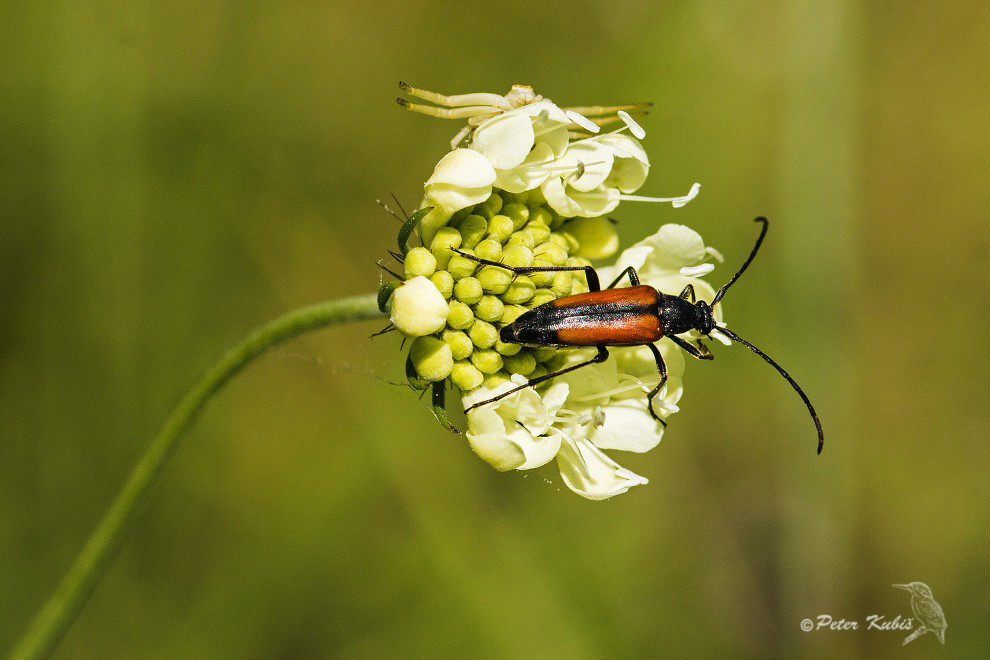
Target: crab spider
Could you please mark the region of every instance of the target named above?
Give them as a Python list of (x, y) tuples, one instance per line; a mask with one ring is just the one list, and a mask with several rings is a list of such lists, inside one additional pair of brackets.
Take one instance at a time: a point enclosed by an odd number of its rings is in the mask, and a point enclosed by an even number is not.
[[(413, 103), (401, 98), (396, 99), (400, 106), (412, 111), (443, 119), (468, 119), (467, 123), (451, 141), (451, 147), (455, 148), (470, 135), (472, 130), (486, 120), (506, 111), (543, 100), (542, 96), (536, 94), (530, 85), (513, 85), (509, 92), (503, 96), (491, 93), (474, 93), (449, 96), (413, 87), (401, 81), (399, 87), (410, 96), (427, 101), (436, 105)], [(618, 121), (618, 117), (602, 116), (613, 115), (620, 111), (631, 111), (635, 117), (643, 117), (651, 103), (641, 103), (615, 106), (591, 106), (567, 108), (562, 109), (570, 116), (577, 115), (577, 120), (570, 125), (574, 128), (589, 128), (588, 123), (599, 126)]]

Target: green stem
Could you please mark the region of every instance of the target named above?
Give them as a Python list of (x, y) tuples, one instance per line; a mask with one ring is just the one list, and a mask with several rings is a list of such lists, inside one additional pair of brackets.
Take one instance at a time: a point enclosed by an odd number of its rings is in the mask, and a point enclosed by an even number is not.
[(179, 439), (195, 420), (207, 401), (252, 360), (272, 346), (308, 331), (330, 325), (379, 318), (380, 314), (374, 294), (326, 302), (293, 311), (259, 328), (231, 350), (193, 386), (174, 410), (135, 467), (116, 499), (111, 505), (49, 600), (37, 614), (12, 653), (11, 659), (46, 658), (61, 640), (113, 560), (132, 526), (137, 514), (147, 502), (152, 486), (176, 447)]

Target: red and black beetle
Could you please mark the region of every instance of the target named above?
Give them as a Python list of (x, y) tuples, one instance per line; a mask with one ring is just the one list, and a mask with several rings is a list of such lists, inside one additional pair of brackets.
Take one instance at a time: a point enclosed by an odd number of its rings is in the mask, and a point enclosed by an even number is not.
[[(660, 379), (648, 395), (649, 409), (652, 416), (662, 423), (651, 405), (667, 380), (667, 369), (660, 352), (653, 343), (666, 337), (697, 359), (714, 359), (713, 355), (700, 340), (690, 341), (677, 335), (694, 330), (707, 337), (715, 330), (732, 340), (746, 346), (776, 369), (791, 385), (807, 406), (817, 429), (819, 455), (823, 447), (823, 430), (819, 419), (808, 397), (788, 373), (761, 350), (715, 322), (712, 309), (723, 297), (728, 288), (739, 278), (755, 257), (768, 229), (768, 220), (760, 216), (754, 220), (764, 225), (752, 251), (737, 273), (718, 290), (711, 303), (695, 299), (695, 290), (690, 284), (677, 296), (668, 295), (641, 283), (633, 266), (626, 269), (603, 291), (596, 272), (592, 267), (512, 267), (455, 250), (464, 257), (483, 264), (507, 269), (516, 274), (584, 270), (590, 292), (560, 298), (535, 307), (501, 329), (500, 337), (503, 342), (539, 346), (573, 347), (594, 346), (599, 352), (591, 359), (533, 379), (500, 395), (471, 405), (465, 412), (497, 401), (519, 390), (536, 385), (563, 374), (608, 359), (608, 346), (648, 346), (655, 357)], [(626, 275), (633, 286), (619, 289), (613, 288)]]

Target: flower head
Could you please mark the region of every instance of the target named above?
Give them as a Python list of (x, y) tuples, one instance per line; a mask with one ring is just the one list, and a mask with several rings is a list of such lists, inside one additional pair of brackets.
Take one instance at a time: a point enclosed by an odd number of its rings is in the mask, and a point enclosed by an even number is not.
[[(647, 396), (659, 383), (658, 367), (650, 347), (614, 348), (611, 359), (552, 377), (557, 372), (590, 360), (586, 351), (516, 344), (499, 331), (525, 312), (557, 298), (589, 290), (581, 269), (619, 250), (613, 221), (606, 217), (625, 199), (668, 202), (680, 207), (697, 193), (697, 183), (687, 196), (665, 199), (632, 196), (645, 182), (651, 165), (639, 140), (645, 133), (628, 112), (641, 115), (644, 106), (562, 108), (519, 85), (506, 95), (480, 94), (445, 96), (405, 86), (405, 92), (438, 105), (430, 106), (401, 101), (404, 107), (438, 117), (469, 119), (426, 183), (421, 209), (406, 222), (400, 240), (405, 280), (391, 295), (392, 325), (415, 339), (406, 366), (414, 388), (433, 387), (434, 411), (442, 418), (444, 382), (459, 390), (465, 409), (493, 398), (497, 400), (469, 411), (466, 438), (475, 453), (498, 470), (534, 469), (555, 460), (567, 487), (590, 499), (605, 499), (647, 481), (617, 464), (605, 451), (647, 452), (660, 442), (667, 417), (675, 412), (682, 393), (683, 357), (666, 339), (657, 345), (667, 367), (667, 380), (649, 408)], [(667, 224), (658, 233), (623, 252), (615, 266), (599, 269), (606, 283), (629, 264), (640, 270), (641, 280), (669, 294), (680, 282), (691, 282), (706, 296), (712, 288), (697, 278), (709, 267), (702, 262), (713, 253), (688, 228)], [(412, 224), (417, 226), (423, 246), (410, 249), (405, 242)], [(619, 130), (599, 135), (601, 125), (625, 123)]]

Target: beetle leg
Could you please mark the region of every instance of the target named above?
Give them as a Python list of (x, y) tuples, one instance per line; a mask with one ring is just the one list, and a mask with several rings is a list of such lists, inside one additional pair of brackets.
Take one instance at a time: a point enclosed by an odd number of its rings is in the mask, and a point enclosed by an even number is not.
[(477, 408), (500, 400), (514, 393), (526, 388), (535, 386), (541, 383), (561, 375), (595, 363), (600, 363), (605, 361), (609, 356), (607, 349), (603, 346), (597, 346), (598, 352), (595, 357), (588, 360), (530, 380), (526, 383), (518, 386), (492, 398), (477, 403), (465, 409), (465, 413)]
[(651, 416), (665, 427), (667, 426), (666, 422), (655, 413), (653, 407), (653, 401), (665, 384), (667, 380), (667, 369), (662, 356), (659, 350), (653, 343), (647, 345), (653, 353), (655, 358), (660, 378), (659, 382), (648, 395), (648, 408)]
[(637, 272), (633, 266), (628, 266), (606, 289), (612, 289), (624, 276), (628, 275), (631, 285), (636, 286), (640, 285), (640, 281)]
[(707, 347), (699, 341), (697, 346), (679, 337), (671, 335), (668, 338), (684, 350), (694, 358), (704, 360), (710, 360), (714, 359), (714, 355), (709, 351)]
[(452, 251), (466, 258), (477, 262), (481, 264), (502, 268), (519, 275), (537, 272), (545, 272), (584, 271), (586, 275), (588, 285), (591, 292), (596, 292), (601, 290), (600, 282), (596, 272), (592, 266), (555, 266), (539, 267), (535, 266), (525, 267), (513, 267), (494, 261), (477, 257), (455, 248), (451, 248)]
[(679, 295), (679, 298), (686, 300), (688, 300), (692, 303), (696, 302), (695, 292), (693, 284), (688, 284), (684, 289)]

